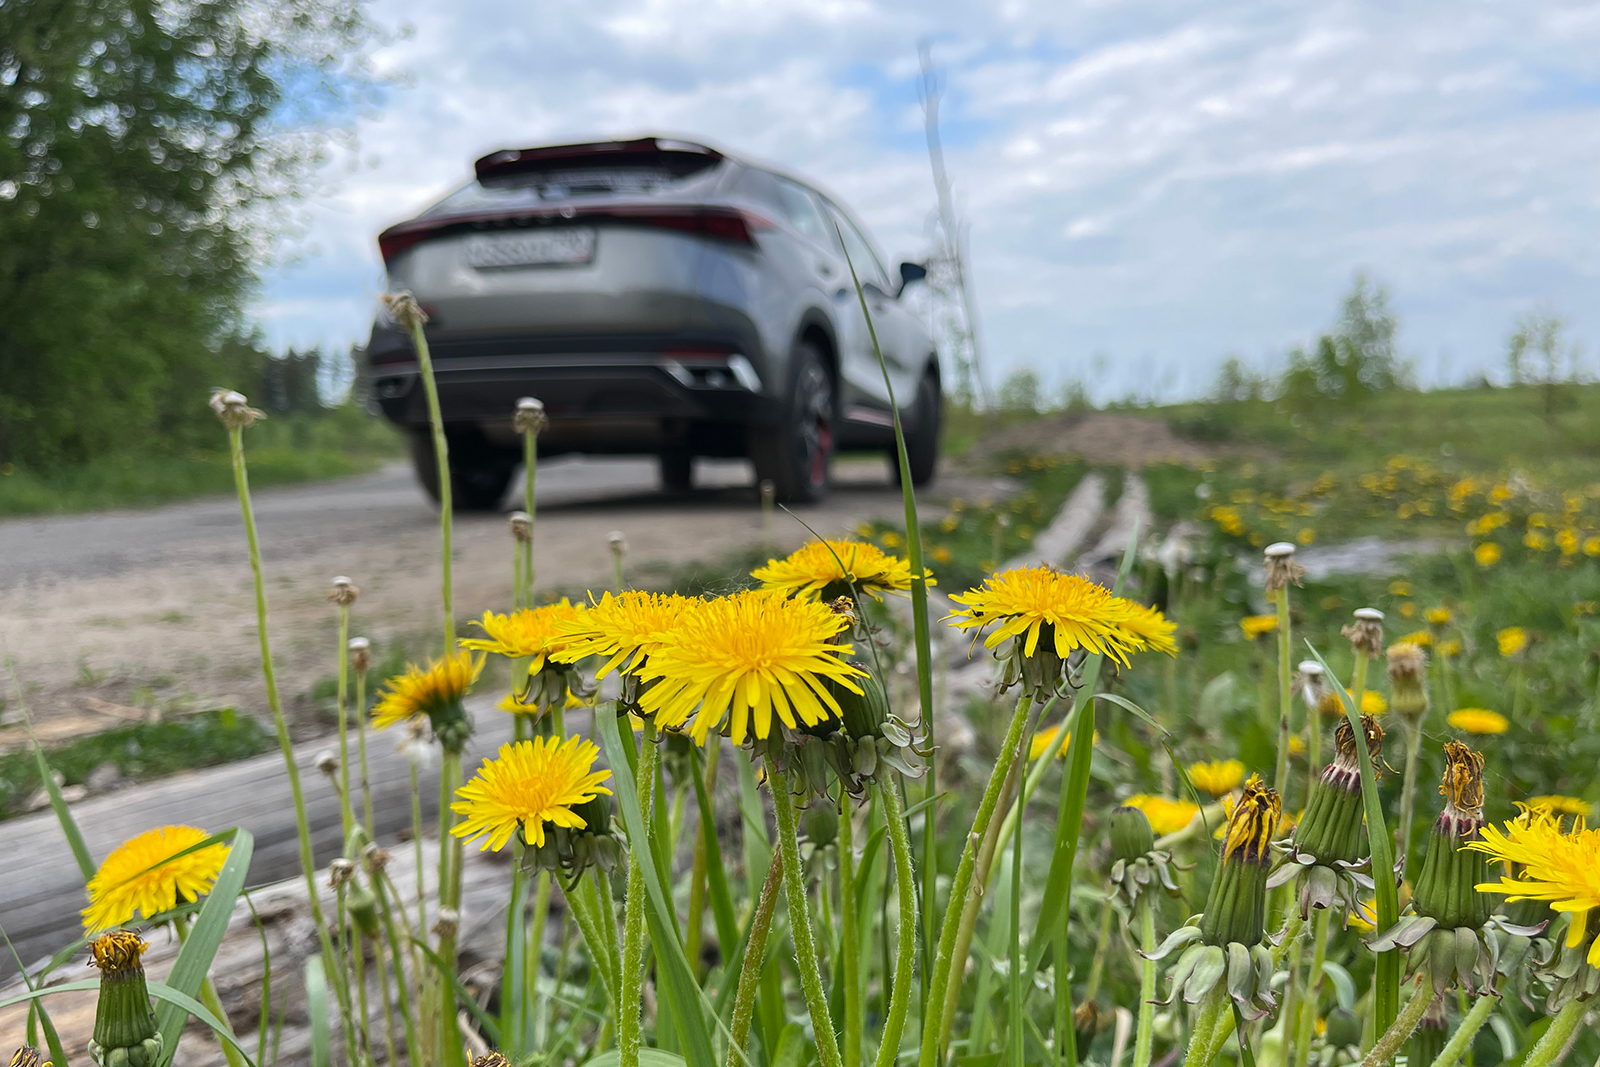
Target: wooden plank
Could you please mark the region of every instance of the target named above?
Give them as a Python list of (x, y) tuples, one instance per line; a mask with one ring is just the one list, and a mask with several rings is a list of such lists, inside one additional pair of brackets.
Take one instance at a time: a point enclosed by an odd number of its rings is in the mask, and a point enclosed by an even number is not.
[[(100, 860), (124, 840), (160, 825), (189, 824), (216, 831), (239, 825), (256, 835), (256, 847), (248, 877), (251, 886), (276, 882), (299, 874), (298, 840), (291, 797), (281, 755), (276, 751), (245, 761), (179, 775), (78, 802), (72, 809), (93, 855)], [(0, 920), (24, 961), (43, 960), (80, 935), (79, 912), (86, 902), (83, 884), (53, 813), (47, 811), (0, 824), (0, 845), (14, 869), (28, 872), (25, 878), (0, 879)], [(409, 767), (397, 748), (399, 730), (368, 734), (370, 778), (378, 836), (387, 840), (410, 825)], [(314, 768), (317, 753), (337, 746), (336, 738), (329, 737), (297, 746), (296, 752), (317, 864), (322, 866), (339, 853), (341, 842), (339, 805), (328, 781)], [(467, 773), (511, 736), (511, 716), (495, 710), (487, 699), (471, 701), (477, 731), (466, 751)], [(437, 801), (437, 763), (423, 775), (422, 798), (426, 818), (431, 820)], [(13, 978), (17, 969), (8, 955), (0, 954), (0, 983)], [(352, 763), (357, 750), (353, 738), (350, 747)]]

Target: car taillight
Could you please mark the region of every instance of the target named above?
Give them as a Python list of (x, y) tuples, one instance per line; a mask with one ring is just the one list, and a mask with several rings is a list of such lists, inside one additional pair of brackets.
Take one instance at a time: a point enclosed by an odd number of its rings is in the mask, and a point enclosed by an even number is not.
[(774, 227), (771, 221), (755, 213), (735, 208), (697, 208), (689, 210), (669, 211), (639, 211), (617, 212), (617, 218), (633, 223), (660, 227), (743, 244), (754, 244), (753, 233)]
[(434, 226), (407, 230), (389, 229), (379, 235), (378, 241), (382, 258), (386, 264), (402, 252), (438, 233)]

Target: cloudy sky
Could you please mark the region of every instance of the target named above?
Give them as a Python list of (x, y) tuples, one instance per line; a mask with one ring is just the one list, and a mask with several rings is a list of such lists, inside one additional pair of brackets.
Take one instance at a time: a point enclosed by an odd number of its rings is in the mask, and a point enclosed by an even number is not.
[(378, 50), (375, 65), (393, 84), (354, 126), (358, 148), (337, 153), (306, 191), (305, 224), (269, 275), (256, 313), (275, 345), (343, 345), (362, 338), (383, 279), (374, 234), (465, 179), (472, 159), (493, 148), (656, 131), (695, 137), (784, 165), (837, 192), (858, 211), (892, 258), (925, 252), (934, 203), (918, 99), (917, 41), (927, 38), (946, 79), (943, 123), (949, 167), (970, 233), (976, 288), (993, 378), (1032, 365), (1051, 383), (1090, 378), (1100, 399), (1159, 388), (1167, 397), (1200, 392), (1229, 353), (1266, 367), (1328, 325), (1356, 270), (1367, 270), (1392, 289), (1404, 349), (1426, 383), (1502, 367), (1505, 339), (1518, 315), (1539, 307), (1565, 315), (1592, 374), (1600, 359), (1600, 5), (1590, 2), (1156, 2), (985, 0), (376, 0), (379, 23), (413, 31)]

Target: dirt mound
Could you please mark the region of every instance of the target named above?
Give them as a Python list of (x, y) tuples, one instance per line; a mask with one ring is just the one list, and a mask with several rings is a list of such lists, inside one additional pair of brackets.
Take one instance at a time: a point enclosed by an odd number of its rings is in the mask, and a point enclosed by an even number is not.
[(1199, 463), (1215, 457), (1218, 450), (1175, 434), (1164, 421), (1108, 411), (1066, 414), (1006, 428), (983, 439), (973, 450), (973, 458), (991, 457), (1014, 449), (1040, 455), (1074, 455), (1094, 464), (1114, 464), (1136, 467), (1158, 462)]

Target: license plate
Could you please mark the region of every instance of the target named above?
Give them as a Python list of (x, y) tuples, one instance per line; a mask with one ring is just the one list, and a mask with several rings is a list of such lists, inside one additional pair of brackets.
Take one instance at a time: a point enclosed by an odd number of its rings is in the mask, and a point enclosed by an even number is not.
[(592, 227), (564, 227), (530, 232), (475, 235), (468, 240), (466, 250), (467, 264), (478, 269), (501, 269), (534, 266), (561, 266), (589, 263), (593, 258), (596, 234)]

